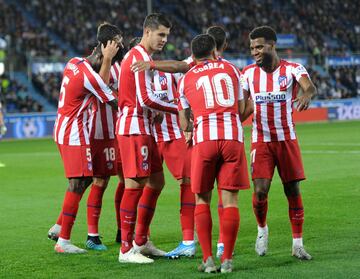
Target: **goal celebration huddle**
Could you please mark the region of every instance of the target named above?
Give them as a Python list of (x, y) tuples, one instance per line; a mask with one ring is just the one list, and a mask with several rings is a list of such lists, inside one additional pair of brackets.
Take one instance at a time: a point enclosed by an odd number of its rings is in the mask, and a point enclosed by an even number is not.
[[(258, 226), (253, 245), (258, 256), (265, 256), (268, 251), (268, 243), (271, 230), (267, 224), (268, 196), (275, 168), (279, 173), (287, 202), (292, 235), (292, 256), (302, 260), (312, 260), (311, 255), (304, 249), (303, 238), (304, 208), (300, 188), (300, 181), (306, 179), (292, 116), (293, 110), (302, 111), (307, 109), (316, 90), (304, 65), (280, 59), (276, 51), (277, 34), (270, 26), (261, 26), (249, 31), (249, 47), (255, 63), (240, 69), (222, 57), (229, 39), (221, 26), (209, 26), (205, 33), (195, 36), (191, 42), (191, 57), (184, 57), (184, 61), (153, 60), (152, 56), (164, 48), (172, 27), (171, 23), (163, 14), (153, 13), (145, 17), (142, 36), (124, 43), (121, 28), (105, 22), (98, 27), (97, 34), (98, 43), (89, 57), (75, 57), (69, 60), (64, 70), (54, 131), (54, 138), (62, 159), (68, 184), (61, 211), (56, 222), (49, 230), (48, 237), (56, 241), (55, 248), (56, 253), (82, 254), (89, 250), (107, 251), (107, 247), (101, 241), (99, 224), (103, 195), (111, 176), (119, 181), (114, 197), (117, 226), (114, 230), (114, 240), (120, 244), (118, 260), (121, 264), (151, 264), (158, 257), (177, 258), (194, 256), (199, 242), (203, 258), (197, 270), (208, 273), (232, 273), (235, 264), (232, 259), (240, 225), (240, 214), (238, 206), (238, 194), (253, 187), (253, 199), (246, 202), (252, 207)], [(163, 251), (152, 242), (151, 222), (157, 210), (157, 200), (166, 186), (163, 169), (164, 161), (172, 176), (178, 181), (180, 193), (180, 219), (182, 239), (172, 251)], [(80, 201), (88, 187), (89, 191), (87, 199), (87, 213), (88, 235), (84, 237), (86, 250), (71, 243), (71, 231), (75, 221)], [(210, 207), (214, 187), (218, 190), (219, 239), (212, 240), (212, 219)], [(251, 150), (245, 150), (242, 122), (252, 116)], [(212, 242), (217, 240), (217, 251), (212, 251)], [(129, 45), (127, 52), (124, 45)]]

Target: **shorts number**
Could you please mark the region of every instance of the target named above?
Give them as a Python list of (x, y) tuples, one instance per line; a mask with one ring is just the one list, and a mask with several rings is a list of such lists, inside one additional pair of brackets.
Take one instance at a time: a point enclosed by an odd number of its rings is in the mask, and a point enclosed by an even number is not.
[(144, 145), (144, 146), (141, 147), (141, 155), (143, 156), (143, 160), (146, 161), (148, 159), (149, 151), (148, 152), (148, 147)]
[(256, 149), (255, 149), (253, 150), (252, 150), (250, 154), (251, 162), (252, 164), (255, 163)]
[(106, 159), (106, 161), (115, 161), (115, 148), (111, 147), (112, 148), (105, 148), (104, 151)]
[(91, 152), (90, 148), (86, 148), (86, 157), (87, 161), (91, 162), (92, 161)]
[(59, 108), (63, 107), (65, 102), (66, 87), (70, 79), (69, 79), (66, 75), (63, 79), (61, 86), (59, 98), (58, 107)]

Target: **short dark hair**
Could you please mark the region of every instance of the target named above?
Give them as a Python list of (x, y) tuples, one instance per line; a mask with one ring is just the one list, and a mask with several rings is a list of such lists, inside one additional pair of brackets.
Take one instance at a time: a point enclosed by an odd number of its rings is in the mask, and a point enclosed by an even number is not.
[(134, 37), (134, 38), (130, 40), (129, 45), (129, 49), (133, 48), (134, 47), (139, 44), (142, 38), (140, 37)]
[(107, 41), (112, 40), (118, 35), (122, 35), (122, 33), (120, 29), (118, 27), (107, 22), (103, 22), (105, 23), (100, 24), (97, 31), (97, 41), (105, 45), (106, 47)]
[(216, 44), (216, 49), (219, 50), (223, 47), (226, 41), (226, 33), (224, 29), (220, 26), (212, 26), (207, 29), (206, 34), (208, 34), (212, 36), (215, 40)]
[(267, 41), (271, 41), (270, 40), (275, 42), (277, 41), (277, 37), (276, 33), (272, 27), (268, 26), (261, 26), (255, 28), (250, 32), (249, 37), (252, 40), (259, 38), (263, 38)]
[(217, 46), (213, 37), (207, 34), (201, 34), (196, 36), (195, 36), (191, 42), (191, 50), (195, 58), (198, 59), (208, 57), (215, 48)]
[(171, 22), (162, 14), (160, 13), (153, 13), (148, 15), (147, 15), (144, 21), (143, 26), (144, 30), (145, 28), (149, 28), (152, 30), (158, 29), (161, 24), (167, 28), (171, 28), (172, 26)]

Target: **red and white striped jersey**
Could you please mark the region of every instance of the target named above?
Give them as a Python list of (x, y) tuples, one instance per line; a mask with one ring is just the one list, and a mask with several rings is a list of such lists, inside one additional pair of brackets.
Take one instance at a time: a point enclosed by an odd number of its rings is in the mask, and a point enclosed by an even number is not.
[[(157, 143), (158, 142), (169, 141), (181, 138), (182, 134), (180, 128), (178, 115), (169, 113), (165, 113), (162, 123), (153, 123), (152, 128), (152, 133)], [(153, 91), (157, 98), (159, 98), (165, 101), (170, 101), (176, 104), (178, 98), (178, 94), (176, 90), (176, 81), (174, 75), (169, 73), (166, 73), (158, 71), (154, 71), (154, 81), (153, 83), (154, 91)]]
[(280, 141), (296, 139), (295, 128), (292, 117), (292, 106), (298, 90), (300, 77), (309, 77), (305, 68), (300, 64), (289, 62), (285, 60), (280, 60), (280, 65), (273, 73), (267, 73), (255, 64), (249, 65), (243, 69), (243, 89), (251, 93), (251, 97), (254, 103), (253, 125), (252, 134), (252, 142), (263, 142)]
[(183, 76), (179, 84), (179, 110), (185, 109), (191, 107), (194, 117), (194, 122), (193, 143), (195, 144), (210, 140), (233, 140), (243, 142), (243, 131), (238, 110), (238, 101), (244, 99), (241, 84), (241, 73), (235, 66), (230, 63), (225, 61), (212, 60), (210, 61), (205, 61), (195, 66)]
[(63, 75), (58, 105), (57, 117), (54, 128), (54, 139), (58, 144), (71, 145), (85, 145), (89, 144), (89, 119), (88, 106), (93, 100), (93, 96), (105, 103), (114, 99), (111, 89), (107, 86), (99, 75), (93, 69), (88, 61), (83, 58), (72, 58), (66, 65)]
[(176, 114), (177, 112), (177, 105), (163, 101), (155, 97), (151, 86), (153, 79), (153, 72), (148, 70), (139, 72), (132, 72), (130, 66), (137, 61), (150, 61), (151, 58), (143, 46), (137, 45), (126, 54), (121, 64), (118, 93), (119, 91), (119, 109), (120, 113), (117, 132), (120, 135), (130, 135), (134, 134), (151, 135), (151, 111), (154, 110), (168, 112)]
[[(97, 140), (106, 140), (115, 139), (115, 127), (118, 117), (117, 109), (116, 111), (109, 105), (105, 103), (101, 103), (98, 99), (94, 98), (95, 99), (92, 105), (91, 112), (91, 117), (89, 122), (90, 138)], [(109, 86), (114, 89), (117, 89), (118, 85), (118, 79), (120, 71), (120, 65), (118, 61), (111, 67), (110, 73), (110, 77)]]

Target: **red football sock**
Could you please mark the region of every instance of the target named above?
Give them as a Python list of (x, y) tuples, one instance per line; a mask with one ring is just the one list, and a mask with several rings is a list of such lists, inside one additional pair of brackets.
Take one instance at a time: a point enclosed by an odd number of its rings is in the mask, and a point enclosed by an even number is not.
[(287, 197), (289, 206), (289, 217), (291, 224), (293, 238), (302, 238), (302, 232), (304, 220), (304, 210), (301, 196), (300, 194), (297, 196), (289, 196)]
[(87, 202), (87, 216), (88, 230), (88, 234), (97, 235), (98, 235), (98, 225), (101, 211), (103, 194), (106, 188), (105, 187), (101, 187), (94, 184), (91, 187)]
[(132, 243), (134, 230), (136, 221), (137, 213), (137, 208), (139, 200), (142, 194), (143, 188), (137, 189), (129, 189), (125, 188), (122, 200), (120, 206), (121, 230), (121, 238), (122, 242), (121, 249), (122, 253), (126, 253), (128, 251), (132, 248)]
[(145, 244), (147, 241), (147, 236), (149, 231), (149, 227), (153, 217), (155, 210), (157, 201), (161, 191), (156, 190), (147, 186), (144, 189), (138, 205), (138, 217), (136, 229), (135, 240), (136, 244), (140, 246)]
[(238, 208), (234, 207), (228, 207), (223, 209), (223, 219), (222, 223), (223, 229), (222, 228), (223, 234), (224, 252), (222, 257), (221, 259), (222, 263), (225, 259), (231, 259), (237, 237), (237, 235), (239, 228), (240, 220), (240, 216)]
[(265, 200), (260, 201), (256, 198), (256, 194), (254, 193), (253, 192), (252, 201), (254, 214), (255, 214), (259, 227), (265, 227), (266, 225), (266, 221), (268, 206), (268, 201), (267, 196)]
[(116, 190), (115, 197), (115, 207), (116, 217), (117, 225), (119, 230), (121, 229), (120, 212), (120, 204), (122, 200), (122, 198), (124, 193), (125, 185), (123, 182), (119, 182)]
[(70, 239), (71, 232), (77, 213), (82, 194), (67, 191), (64, 199), (62, 211), (62, 225), (59, 237), (68, 240)]
[(62, 211), (61, 211), (56, 222), (56, 224), (61, 226), (62, 224)]
[(223, 207), (222, 198), (221, 189), (218, 188), (218, 211), (219, 229), (219, 234), (218, 243), (223, 243), (223, 232), (222, 228), (223, 212)]
[(181, 201), (180, 210), (180, 219), (182, 230), (183, 237), (183, 241), (190, 241), (194, 240), (194, 221), (195, 201), (195, 197), (194, 193), (192, 193), (190, 184), (181, 184), (180, 187), (180, 203)]
[(205, 262), (209, 256), (212, 256), (212, 220), (211, 215), (210, 208), (208, 204), (197, 204), (195, 208), (195, 223), (199, 241), (202, 250), (203, 256), (203, 261)]

